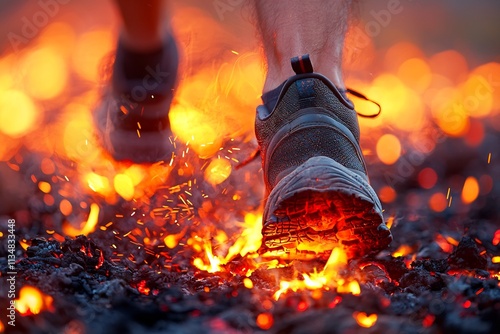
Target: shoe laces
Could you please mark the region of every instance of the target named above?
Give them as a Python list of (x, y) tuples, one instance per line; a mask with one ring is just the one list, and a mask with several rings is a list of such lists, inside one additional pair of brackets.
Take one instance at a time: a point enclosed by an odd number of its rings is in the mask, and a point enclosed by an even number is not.
[[(341, 91), (350, 94), (354, 96), (372, 103), (377, 106), (378, 109), (376, 113), (372, 114), (367, 114), (356, 111), (357, 115), (364, 118), (374, 118), (378, 117), (381, 113), (382, 109), (381, 105), (377, 102), (369, 98), (365, 95), (355, 90), (350, 88), (346, 88), (346, 89)], [(235, 168), (237, 170), (247, 165), (255, 160), (259, 157), (260, 153), (260, 147), (254, 150), (250, 155), (250, 156), (243, 161), (236, 165)]]
[(367, 96), (353, 89), (348, 88), (344, 91), (354, 96), (362, 99), (372, 103), (377, 106), (378, 110), (376, 113), (372, 114), (365, 114), (358, 111), (356, 111), (357, 115), (361, 117), (368, 118), (374, 118), (378, 117), (381, 113), (382, 109), (380, 104), (373, 100), (368, 98)]

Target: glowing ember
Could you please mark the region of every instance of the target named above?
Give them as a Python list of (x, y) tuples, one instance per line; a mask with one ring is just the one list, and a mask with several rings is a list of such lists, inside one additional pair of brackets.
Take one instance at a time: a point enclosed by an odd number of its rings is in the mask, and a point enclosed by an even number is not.
[(48, 309), (49, 311), (52, 307), (52, 297), (43, 294), (38, 289), (29, 286), (25, 286), (21, 288), (19, 295), (19, 299), (15, 299), (15, 306), (18, 312), (23, 316), (35, 314), (39, 314), (43, 309)]
[(358, 282), (356, 281), (351, 281), (345, 285), (343, 280), (338, 283), (340, 284), (338, 288), (337, 289), (338, 292), (343, 293), (350, 293), (354, 295), (359, 295), (361, 292), (360, 286)]
[(353, 317), (356, 321), (358, 325), (365, 328), (369, 328), (373, 326), (377, 321), (378, 317), (377, 314), (373, 314), (367, 315), (366, 313), (362, 312), (353, 312)]
[(149, 295), (150, 291), (150, 289), (151, 288), (147, 287), (147, 283), (144, 279), (137, 284), (137, 289), (140, 293), (145, 295)]
[(432, 326), (433, 322), (434, 324), (435, 316), (431, 314), (427, 314), (429, 315), (426, 315), (423, 321), (423, 326), (427, 328), (428, 327)]
[(498, 231), (497, 229), (494, 235), (494, 239), (493, 237), (492, 243), (495, 247), (496, 246), (500, 243), (500, 228)]
[(459, 241), (455, 239), (450, 236), (446, 236), (445, 238), (448, 243), (454, 246), (458, 246), (459, 245)]
[(27, 249), (29, 246), (30, 245), (26, 242), (24, 241), (26, 240), (20, 240), (19, 242), (21, 246), (24, 250), (28, 250)]
[(342, 297), (341, 296), (337, 296), (329, 303), (328, 307), (330, 308), (334, 308), (342, 301)]
[(98, 262), (95, 267), (95, 269), (99, 269), (104, 263), (104, 256), (102, 251), (101, 250), (97, 250), (99, 251), (99, 255)]
[(243, 281), (244, 286), (248, 289), (252, 289), (254, 287), (253, 283), (251, 279), (247, 277)]
[(439, 234), (437, 236), (436, 234), (435, 242), (440, 246), (443, 251), (447, 253), (451, 253), (453, 250), (453, 245), (448, 242), (446, 238)]

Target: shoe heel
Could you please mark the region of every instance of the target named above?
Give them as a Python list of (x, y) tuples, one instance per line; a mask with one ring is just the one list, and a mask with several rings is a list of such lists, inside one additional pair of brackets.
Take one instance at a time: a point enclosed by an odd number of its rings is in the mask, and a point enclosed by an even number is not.
[(276, 250), (289, 254), (293, 254), (293, 258), (311, 258), (340, 246), (345, 249), (349, 257), (357, 257), (380, 251), (388, 246), (392, 239), (390, 232), (384, 223), (380, 201), (374, 191), (365, 178), (328, 157), (320, 156), (310, 159), (279, 181), (269, 195), (264, 213), (263, 246), (268, 250)]

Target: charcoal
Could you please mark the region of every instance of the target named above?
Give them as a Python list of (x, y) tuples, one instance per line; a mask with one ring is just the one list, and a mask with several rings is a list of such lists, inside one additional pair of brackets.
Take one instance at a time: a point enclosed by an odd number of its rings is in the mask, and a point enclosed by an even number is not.
[(487, 261), (485, 257), (480, 254), (480, 251), (476, 243), (472, 238), (468, 237), (463, 237), (457, 247), (454, 251), (449, 257), (448, 261), (451, 265), (459, 268), (472, 269), (486, 269)]
[[(237, 175), (233, 175), (220, 186), (227, 190), (217, 193), (217, 188), (199, 181), (186, 190), (201, 209), (181, 211), (172, 217), (156, 216), (152, 209), (170, 205), (184, 205), (177, 189), (173, 194), (166, 186), (142, 201), (108, 203), (101, 198), (87, 196), (80, 201), (98, 203), (101, 209), (98, 227), (86, 236), (68, 237), (63, 232), (64, 219), (57, 211), (58, 205), (43, 205), (43, 194), (34, 193), (25, 208), (12, 214), (20, 222), (17, 231), (16, 289), (29, 285), (53, 299), (51, 305), (35, 315), (16, 314), (18, 322), (12, 333), (312, 333), (495, 333), (500, 329), (500, 264), (495, 263), (500, 250), (493, 236), (499, 228), (496, 210), (490, 208), (492, 199), (482, 198), (466, 209), (458, 204), (442, 213), (433, 212), (425, 205), (411, 207), (404, 196), (385, 206), (387, 212), (397, 212), (398, 218), (392, 227), (394, 239), (390, 249), (362, 259), (353, 259), (330, 280), (328, 289), (287, 291), (276, 300), (276, 292), (283, 280), (304, 279), (306, 273), (323, 268), (326, 262), (324, 256), (308, 261), (276, 260), (275, 265), (256, 266), (251, 256), (236, 255), (215, 272), (207, 272), (194, 266), (194, 258), (204, 255), (188, 244), (188, 238), (214, 228), (225, 231), (227, 239), (212, 235), (201, 240), (211, 242), (214, 253), (229, 247), (238, 235), (237, 221), (244, 221), (245, 213), (257, 211), (260, 202), (256, 200), (262, 188), (249, 181), (243, 186)], [(30, 182), (32, 174), (41, 181), (46, 176), (33, 166), (41, 157), (33, 156), (20, 165), (20, 173)], [(429, 193), (409, 182), (397, 186), (425, 204)], [(360, 293), (338, 292), (335, 287), (341, 280), (355, 280), (360, 285)], [(0, 272), (3, 278), (8, 273), (7, 248), (0, 246)], [(172, 249), (166, 247), (164, 239), (168, 234), (184, 234)], [(500, 160), (496, 159), (487, 167), (480, 165), (478, 173), (487, 174), (490, 167), (500, 171)], [(164, 182), (187, 185), (191, 179), (177, 175)], [(391, 257), (400, 246), (406, 246), (408, 255)], [(7, 308), (6, 292), (0, 295), (0, 308)], [(364, 328), (358, 321), (371, 317), (375, 320)], [(374, 185), (383, 182), (383, 177), (375, 173), (372, 177)], [(203, 166), (207, 161), (191, 157), (193, 165)], [(259, 167), (250, 165), (243, 167), (255, 175)], [(491, 196), (498, 198), (500, 188), (495, 186)], [(54, 192), (59, 191), (63, 183), (53, 183)], [(374, 170), (386, 170), (387, 166), (375, 165)], [(237, 203), (231, 200), (233, 195), (243, 199)], [(258, 322), (263, 314), (269, 322)], [(446, 141), (439, 149), (446, 152)], [(239, 186), (247, 187), (235, 195)], [(76, 209), (79, 215), (88, 211)], [(447, 173), (454, 170), (447, 164)], [(3, 236), (8, 232), (0, 226)], [(63, 167), (72, 168), (68, 161)]]

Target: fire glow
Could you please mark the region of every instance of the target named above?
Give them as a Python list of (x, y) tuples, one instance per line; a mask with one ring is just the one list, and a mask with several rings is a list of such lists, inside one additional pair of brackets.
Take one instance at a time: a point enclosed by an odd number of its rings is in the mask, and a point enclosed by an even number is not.
[(69, 224), (65, 225), (63, 231), (66, 235), (74, 237), (78, 235), (87, 235), (95, 230), (98, 220), (99, 211), (99, 207), (96, 203), (92, 203), (90, 207), (90, 212), (87, 221), (82, 224), (83, 226), (81, 229), (75, 228)]
[[(229, 248), (226, 255), (219, 257), (218, 255), (214, 255), (211, 243), (207, 242), (203, 242), (201, 247), (205, 252), (208, 263), (205, 263), (202, 258), (199, 257), (194, 259), (193, 264), (196, 268), (212, 273), (224, 270), (221, 266), (226, 264), (237, 255), (239, 255), (243, 257), (250, 253), (255, 253), (260, 248), (262, 240), (261, 230), (262, 228), (262, 215), (257, 215), (250, 213), (245, 216), (245, 220), (242, 227), (242, 232), (233, 244)], [(248, 276), (252, 271), (248, 271)]]
[[(101, 147), (94, 134), (91, 112), (100, 97), (97, 88), (67, 98), (70, 78), (74, 76), (97, 87), (99, 61), (111, 50), (113, 37), (109, 30), (97, 29), (78, 35), (66, 22), (56, 22), (47, 26), (36, 39), (35, 43), (19, 56), (7, 54), (0, 57), (0, 161), (7, 161), (14, 171), (22, 164), (21, 146), (43, 155), (39, 165), (44, 179), (30, 176), (47, 206), (56, 208), (65, 219), (60, 230), (47, 232), (62, 241), (65, 236), (91, 235), (100, 230), (114, 233), (113, 226), (128, 218), (118, 211), (112, 221), (99, 222), (100, 208), (125, 201), (135, 207), (131, 215), (137, 224), (123, 235), (113, 235), (145, 249), (154, 257), (163, 256), (162, 249), (188, 249), (194, 253), (191, 263), (196, 269), (210, 273), (231, 272), (227, 267), (236, 257), (246, 257), (252, 265), (244, 269), (244, 275), (249, 276), (258, 268), (279, 268), (278, 260), (263, 262), (256, 253), (261, 245), (262, 214), (259, 209), (242, 206), (229, 213), (219, 212), (237, 205), (257, 182), (255, 170), (237, 175), (243, 190), (236, 190), (229, 181), (236, 173), (242, 143), (250, 147), (254, 108), (259, 102), (263, 76), (261, 56), (254, 51), (232, 46), (242, 52), (233, 52), (218, 66), (200, 68), (181, 82), (170, 116), (174, 137), (171, 142), (175, 152), (169, 159), (147, 166), (114, 161)], [(445, 137), (464, 138), (473, 148), (482, 142), (483, 122), (497, 116), (500, 109), (500, 91), (492, 88), (489, 77), (500, 75), (500, 64), (493, 62), (470, 68), (461, 53), (451, 50), (427, 56), (414, 44), (406, 42), (393, 45), (380, 57), (385, 59), (383, 64), (347, 64), (346, 70), (353, 73), (348, 84), (372, 97), (384, 107), (381, 116), (374, 120), (360, 119), (361, 131), (370, 134), (369, 141), (364, 147), (368, 155), (388, 166), (395, 165), (404, 158), (405, 152), (415, 151), (427, 157), (436, 149), (436, 139), (423, 130), (430, 129)], [(334, 248), (324, 268), (305, 273), (297, 272), (294, 279), (281, 278), (272, 293), (275, 300), (291, 292), (331, 290), (359, 296), (362, 288), (357, 280), (342, 274), (347, 268), (347, 256), (341, 248)], [(418, 185), (432, 193), (426, 202), (434, 212), (442, 212), (451, 206), (453, 196), (438, 188), (438, 169), (426, 168), (418, 174)], [(21, 314), (36, 314), (51, 307), (51, 298), (30, 287), (23, 287), (16, 306)], [(468, 175), (460, 185), (458, 197), (463, 205), (473, 205), (486, 189), (479, 176)], [(191, 38), (180, 23), (188, 16), (197, 15), (209, 31), (220, 29), (219, 24), (193, 9), (183, 9), (176, 18), (181, 41)], [(459, 242), (451, 237), (437, 234), (434, 242), (447, 254), (452, 253)], [(376, 324), (378, 315), (361, 313), (352, 314), (359, 326), (369, 328)], [(386, 185), (378, 190), (381, 200), (386, 203), (395, 202), (400, 195), (394, 188)], [(416, 248), (403, 244), (391, 254), (395, 257), (415, 257)], [(274, 320), (270, 313), (264, 312), (257, 317), (257, 325), (264, 330), (271, 328)], [(41, 121), (52, 116), (44, 108), (48, 103), (61, 111), (54, 122)], [(376, 69), (371, 80), (357, 78), (358, 71), (364, 71), (369, 65)], [(482, 98), (473, 109), (467, 107), (467, 100), (480, 89)], [(125, 257), (135, 263), (133, 255), (119, 253), (111, 243), (115, 261)], [(136, 286), (141, 294), (149, 295), (151, 291), (144, 280)], [(374, 59), (375, 52), (372, 44), (364, 50), (367, 59)], [(449, 74), (441, 69), (444, 62), (461, 73)], [(209, 184), (213, 193), (198, 191), (201, 183)], [(243, 281), (246, 288), (253, 289), (255, 284), (247, 276)], [(55, 43), (56, 37), (72, 40), (68, 45)], [(162, 191), (161, 203), (151, 201), (157, 191)], [(491, 241), (496, 247), (500, 242), (500, 229)], [(448, 120), (450, 107), (457, 114), (453, 121)], [(188, 229), (190, 225), (204, 227), (194, 233)], [(175, 184), (168, 183), (174, 176), (181, 180)], [(494, 256), (491, 262), (500, 264), (500, 257)], [(169, 231), (170, 226), (179, 227), (175, 234)], [(341, 301), (340, 297), (332, 302), (332, 307)], [(71, 56), (72, 44), (78, 52)], [(491, 152), (486, 159), (491, 162)]]
[(277, 301), (282, 294), (288, 291), (311, 290), (336, 288), (339, 293), (350, 293), (354, 295), (358, 295), (361, 293), (359, 283), (354, 280), (347, 280), (339, 276), (339, 272), (347, 266), (347, 254), (340, 248), (334, 248), (326, 264), (322, 270), (318, 272), (315, 269), (314, 272), (309, 274), (305, 273), (302, 274), (303, 279), (285, 280), (281, 280), (279, 290), (275, 292), (274, 297)]

